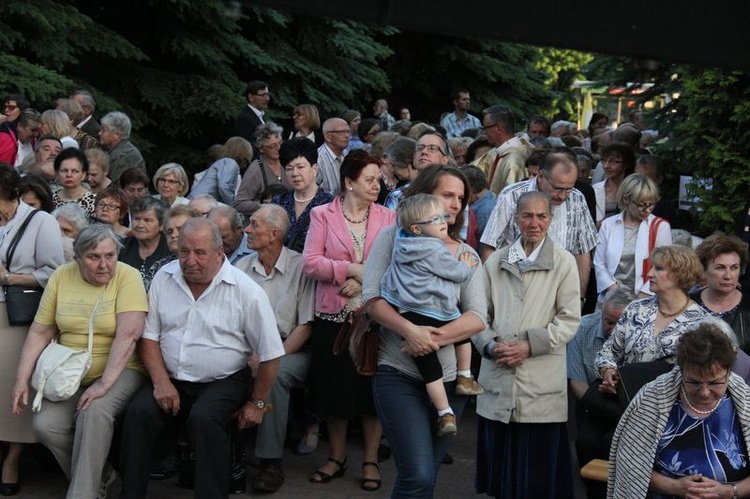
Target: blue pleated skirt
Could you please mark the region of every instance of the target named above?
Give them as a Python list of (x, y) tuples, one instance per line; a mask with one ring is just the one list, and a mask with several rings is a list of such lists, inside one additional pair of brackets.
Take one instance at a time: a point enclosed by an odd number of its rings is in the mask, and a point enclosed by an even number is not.
[(566, 423), (503, 423), (487, 419), (480, 416), (478, 422), (476, 489), (477, 493), (485, 493), (490, 496), (506, 499), (573, 499), (572, 464)]

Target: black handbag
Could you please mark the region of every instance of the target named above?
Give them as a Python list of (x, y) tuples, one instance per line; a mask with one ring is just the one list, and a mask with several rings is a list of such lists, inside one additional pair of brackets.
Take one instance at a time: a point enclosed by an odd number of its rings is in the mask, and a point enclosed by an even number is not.
[[(33, 321), (40, 303), (43, 289), (17, 285), (4, 286), (5, 296), (9, 325), (14, 326), (21, 326), (30, 325)], [(6, 270), (10, 272), (12, 258), (18, 243), (34, 215), (40, 211), (36, 210), (29, 214), (15, 235), (8, 248), (6, 255)]]

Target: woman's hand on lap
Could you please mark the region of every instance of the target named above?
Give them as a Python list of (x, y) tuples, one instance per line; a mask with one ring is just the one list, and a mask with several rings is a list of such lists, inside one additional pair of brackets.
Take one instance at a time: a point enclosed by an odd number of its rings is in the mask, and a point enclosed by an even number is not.
[(12, 401), (11, 399), (12, 407), (12, 411), (14, 415), (18, 415), (22, 413), (24, 408), (28, 406), (28, 400), (29, 392), (28, 383), (17, 382), (12, 391)]
[(84, 391), (79, 400), (77, 406), (77, 410), (83, 410), (87, 409), (94, 400), (103, 396), (107, 393), (108, 390), (101, 381), (102, 380), (97, 380)]

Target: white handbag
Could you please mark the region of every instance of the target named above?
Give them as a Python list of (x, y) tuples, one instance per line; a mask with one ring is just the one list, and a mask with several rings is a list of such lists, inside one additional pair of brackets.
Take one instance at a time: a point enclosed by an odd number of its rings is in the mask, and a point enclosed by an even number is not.
[(104, 292), (103, 288), (94, 306), (89, 320), (88, 341), (88, 350), (78, 350), (61, 345), (54, 340), (45, 348), (38, 359), (30, 382), (37, 392), (31, 407), (33, 412), (40, 412), (43, 398), (52, 401), (59, 401), (66, 400), (75, 394), (79, 388), (82, 380), (88, 372), (92, 363), (93, 327), (93, 316)]

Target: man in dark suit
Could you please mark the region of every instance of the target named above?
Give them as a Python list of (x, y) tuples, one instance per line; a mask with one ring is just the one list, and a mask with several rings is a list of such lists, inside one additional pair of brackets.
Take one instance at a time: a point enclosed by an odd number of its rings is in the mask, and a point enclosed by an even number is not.
[(267, 83), (260, 81), (251, 81), (247, 86), (245, 92), (247, 104), (239, 114), (235, 122), (234, 132), (234, 136), (242, 137), (249, 141), (255, 148), (254, 139), (254, 134), (257, 127), (265, 123), (263, 117), (264, 113), (267, 108), (271, 98), (268, 89)]
[(78, 89), (70, 93), (69, 99), (76, 101), (84, 109), (84, 118), (77, 126), (81, 131), (93, 137), (98, 139), (101, 126), (94, 116), (95, 105), (95, 101), (92, 95), (88, 90)]

